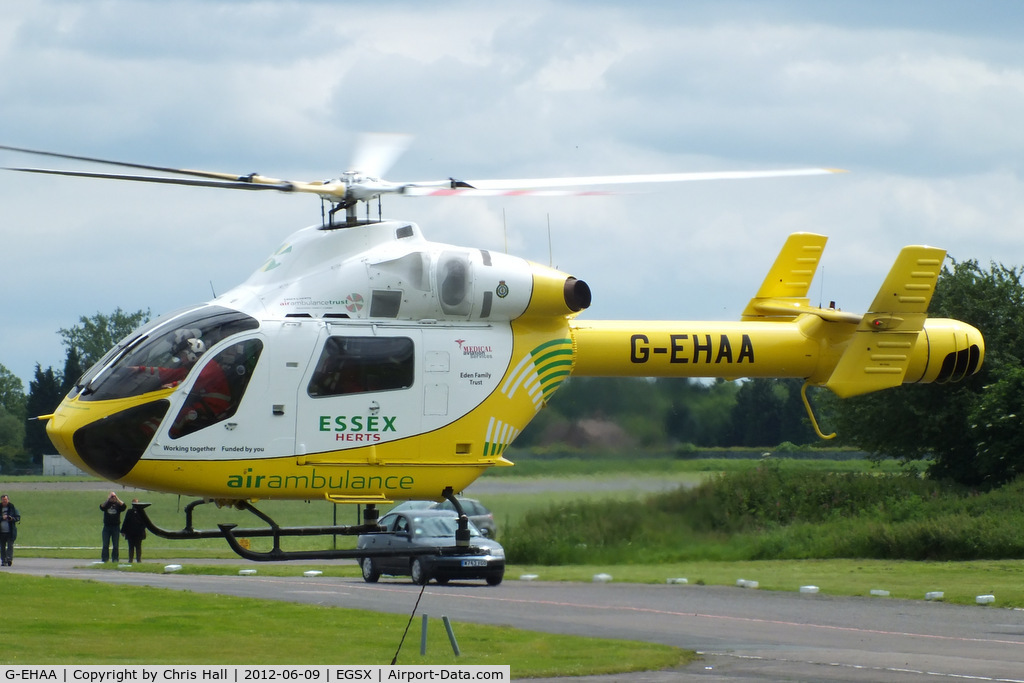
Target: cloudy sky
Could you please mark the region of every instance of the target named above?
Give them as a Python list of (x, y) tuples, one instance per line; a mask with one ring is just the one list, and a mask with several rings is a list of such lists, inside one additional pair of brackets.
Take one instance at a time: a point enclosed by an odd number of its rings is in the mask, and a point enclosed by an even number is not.
[[(831, 236), (812, 299), (863, 311), (901, 245), (922, 243), (946, 248), (955, 259), (1024, 265), (1024, 5), (1014, 2), (801, 2), (781, 0), (657, 2), (523, 1), (514, 3), (185, 0), (31, 0), (7, 4), (0, 16), (0, 144), (143, 163), (311, 180), (334, 177), (346, 169), (361, 131), (403, 132), (416, 137), (388, 174), (391, 180), (473, 179), (827, 166), (850, 170), (835, 176), (686, 184), (602, 197), (471, 199), (392, 198), (384, 203), (387, 216), (414, 220), (436, 241), (503, 250), (556, 266), (592, 284), (595, 302), (587, 318), (735, 319), (757, 287), (788, 232), (813, 231)], [(0, 363), (29, 383), (36, 363), (61, 369), (65, 353), (55, 332), (99, 311), (151, 309), (153, 315), (210, 298), (245, 279), (293, 230), (319, 221), (320, 203), (313, 197), (146, 185), (0, 172), (0, 235), (2, 239)], [(0, 152), (0, 166), (56, 166), (59, 162)]]

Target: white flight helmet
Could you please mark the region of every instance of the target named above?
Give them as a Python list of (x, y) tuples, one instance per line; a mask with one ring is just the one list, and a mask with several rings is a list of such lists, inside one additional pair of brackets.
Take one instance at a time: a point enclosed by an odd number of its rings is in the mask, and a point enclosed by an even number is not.
[(206, 351), (206, 347), (204, 341), (198, 338), (190, 338), (186, 341), (186, 345), (182, 352), (182, 356), (189, 362), (194, 362)]

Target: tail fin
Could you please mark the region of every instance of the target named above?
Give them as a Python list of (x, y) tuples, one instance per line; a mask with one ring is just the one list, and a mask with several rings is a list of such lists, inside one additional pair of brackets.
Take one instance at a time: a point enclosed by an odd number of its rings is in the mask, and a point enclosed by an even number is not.
[(743, 321), (773, 318), (790, 319), (805, 311), (809, 303), (807, 295), (828, 237), (811, 233), (793, 233), (787, 239), (756, 295), (749, 303), (741, 316)]
[(828, 237), (811, 233), (793, 233), (788, 238), (756, 295), (748, 304), (741, 317), (743, 321), (790, 321), (800, 315), (809, 313), (831, 322), (859, 323), (861, 316), (832, 308), (810, 307), (807, 295)]
[(941, 249), (923, 246), (908, 246), (902, 250), (866, 314), (862, 316), (857, 328), (839, 361), (825, 385), (841, 398), (871, 392), (901, 384), (910, 364), (913, 350), (927, 318), (927, 311), (946, 252)]

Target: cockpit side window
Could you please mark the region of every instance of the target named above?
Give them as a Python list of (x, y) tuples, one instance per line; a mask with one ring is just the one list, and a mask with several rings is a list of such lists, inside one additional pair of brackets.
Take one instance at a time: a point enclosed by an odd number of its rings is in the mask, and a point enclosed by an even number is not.
[(224, 339), (240, 332), (259, 328), (258, 321), (243, 313), (215, 306), (205, 306), (162, 322), (152, 323), (121, 344), (83, 377), (83, 385), (80, 395), (81, 400), (102, 400), (130, 397), (176, 385), (181, 382), (205, 351)]
[(403, 389), (412, 386), (414, 377), (414, 345), (412, 339), (403, 337), (354, 337), (332, 336), (327, 340), (307, 389), (309, 395), (313, 397), (324, 397), (369, 392)]
[(227, 419), (234, 415), (238, 408), (263, 348), (263, 343), (258, 339), (250, 339), (232, 345), (223, 350), (204, 365), (169, 430), (169, 437), (176, 439)]

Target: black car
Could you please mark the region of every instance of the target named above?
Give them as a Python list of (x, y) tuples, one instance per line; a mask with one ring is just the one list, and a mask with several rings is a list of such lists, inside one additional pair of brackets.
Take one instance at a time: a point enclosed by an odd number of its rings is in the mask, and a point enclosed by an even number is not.
[(364, 580), (371, 583), (378, 581), (381, 575), (409, 575), (414, 583), (422, 585), (433, 579), (443, 584), (453, 579), (485, 579), (490, 586), (502, 583), (505, 569), (505, 553), (500, 544), (483, 536), (470, 521), (470, 551), (403, 555), (402, 550), (418, 547), (454, 548), (458, 517), (453, 511), (432, 509), (392, 511), (378, 521), (384, 532), (359, 535), (357, 549), (384, 549), (397, 551), (395, 555), (360, 558), (360, 564)]

